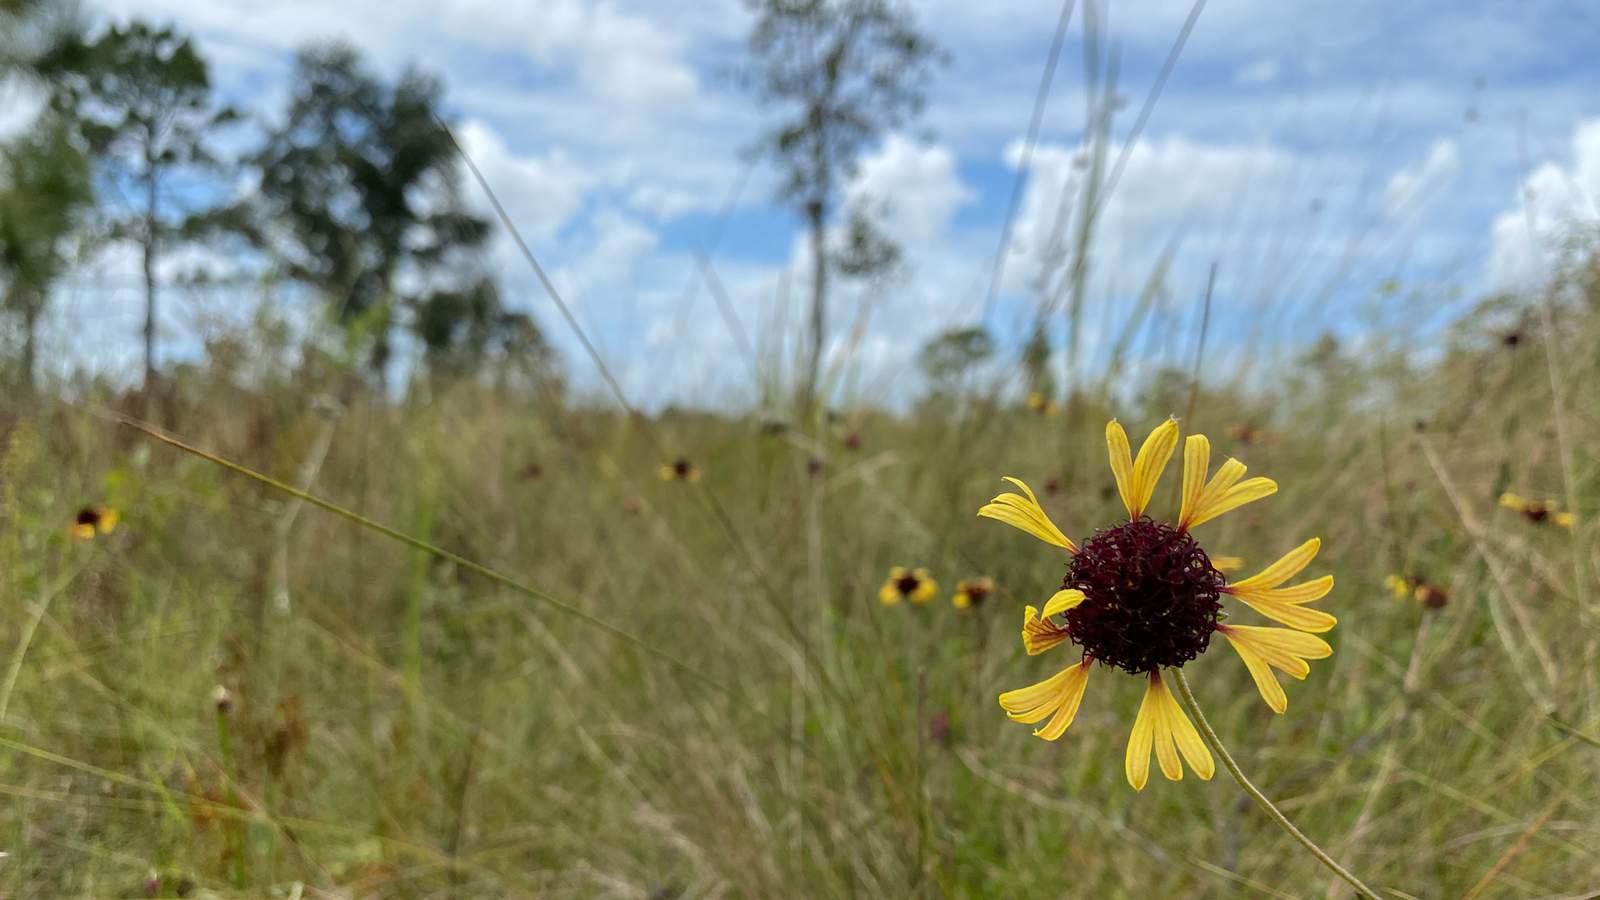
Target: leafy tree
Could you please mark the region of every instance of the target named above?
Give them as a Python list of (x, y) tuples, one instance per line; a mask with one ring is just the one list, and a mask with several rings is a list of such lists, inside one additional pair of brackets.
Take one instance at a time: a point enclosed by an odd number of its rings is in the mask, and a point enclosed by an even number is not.
[(214, 105), (207, 63), (187, 37), (169, 27), (157, 28), (139, 20), (124, 26), (114, 26), (83, 47), (81, 69), (65, 75), (58, 100), (82, 120), (81, 128), (92, 149), (97, 169), (110, 184), (131, 194), (127, 212), (111, 220), (111, 239), (133, 241), (140, 249), (145, 300), (144, 345), (145, 386), (153, 384), (156, 362), (159, 256), (194, 238), (192, 224), (209, 212), (186, 199), (195, 195), (193, 176), (216, 170), (220, 165), (205, 145), (215, 130), (239, 120), (235, 110)]
[[(824, 339), (829, 267), (825, 228), (846, 179), (853, 172), (860, 154), (883, 130), (900, 126), (920, 111), (924, 98), (922, 83), (942, 54), (934, 44), (914, 27), (910, 14), (889, 0), (747, 0), (756, 16), (748, 42), (759, 67), (753, 80), (760, 95), (784, 108), (787, 113), (763, 139), (759, 147), (781, 170), (780, 199), (795, 206), (805, 220), (811, 238), (812, 266), (810, 341), (802, 404), (809, 409), (814, 401)], [(877, 260), (886, 258), (882, 237), (866, 235), (867, 219), (856, 218), (845, 259), (860, 259), (852, 250), (870, 249)]]
[[(401, 311), (427, 302), (433, 282), (464, 255), (481, 248), (491, 231), (489, 222), (464, 210), (458, 198), (454, 140), (436, 117), (443, 91), (439, 81), (413, 69), (389, 85), (368, 71), (354, 50), (339, 44), (304, 49), (297, 60), (292, 94), (284, 119), (249, 161), (260, 174), (259, 197), (247, 232), (290, 276), (328, 300), (338, 323), (354, 336), (370, 335), (370, 366), (380, 383), (392, 352), (392, 332)], [(469, 291), (453, 298), (437, 297), (418, 322), (424, 342), (456, 329), (440, 323), (445, 314), (472, 314), (490, 295)]]
[(948, 388), (977, 366), (991, 357), (994, 351), (993, 341), (988, 331), (980, 327), (965, 327), (946, 331), (934, 337), (925, 344), (920, 355), (919, 364), (930, 380), (939, 388)]
[(521, 366), (530, 380), (546, 379), (553, 386), (556, 367), (553, 353), (536, 323), (527, 314), (505, 310), (493, 280), (484, 278), (459, 289), (442, 287), (417, 301), (412, 328), (423, 346), (424, 358), (431, 372), (438, 376), (453, 377), (468, 375), (486, 360), (495, 359), (501, 369)]
[(82, 45), (78, 38), (81, 27), (75, 4), (67, 0), (0, 0), (0, 80), (13, 75), (32, 82), (48, 82), (61, 72), (75, 68)]
[(35, 379), (37, 325), (49, 298), (50, 289), (69, 263), (72, 243), (93, 201), (88, 161), (74, 141), (70, 124), (58, 117), (48, 117), (44, 123), (17, 138), (0, 153), (0, 287), (4, 310), (20, 318), (23, 337), (21, 376), (26, 389), (31, 390)]

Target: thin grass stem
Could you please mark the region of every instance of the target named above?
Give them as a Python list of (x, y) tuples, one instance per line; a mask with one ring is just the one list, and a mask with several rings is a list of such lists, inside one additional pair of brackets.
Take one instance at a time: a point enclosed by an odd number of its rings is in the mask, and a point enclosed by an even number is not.
[(1249, 781), (1205, 717), (1194, 696), (1181, 669), (1170, 669), (1180, 698), (1197, 725), (1202, 737), (1242, 789), (1286, 832), (1324, 865), (1354, 888), (1358, 894), (1371, 900), (1379, 900), (1379, 895), (1360, 880), (1296, 827), (1269, 798)]

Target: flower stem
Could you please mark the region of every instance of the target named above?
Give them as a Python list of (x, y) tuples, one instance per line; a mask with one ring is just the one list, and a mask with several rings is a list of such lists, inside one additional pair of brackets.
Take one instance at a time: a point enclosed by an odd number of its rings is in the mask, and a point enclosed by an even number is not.
[(1349, 884), (1363, 897), (1379, 900), (1379, 895), (1361, 881), (1358, 877), (1342, 866), (1301, 831), (1257, 788), (1249, 781), (1204, 716), (1181, 670), (1175, 668), (1168, 670), (1173, 677), (1180, 698), (1195, 721), (1204, 740), (1220, 758), (1224, 766), (1247, 794), (1286, 832), (1329, 869)]

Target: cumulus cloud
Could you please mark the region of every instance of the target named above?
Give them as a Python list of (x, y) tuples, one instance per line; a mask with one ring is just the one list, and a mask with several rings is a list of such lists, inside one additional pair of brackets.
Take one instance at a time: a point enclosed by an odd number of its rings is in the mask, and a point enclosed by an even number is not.
[(1517, 194), (1494, 220), (1490, 229), (1491, 250), (1486, 268), (1487, 281), (1496, 288), (1511, 289), (1533, 287), (1548, 278), (1562, 238), (1578, 227), (1600, 223), (1600, 123), (1600, 119), (1590, 119), (1576, 126), (1570, 142), (1570, 159), (1566, 162), (1546, 161), (1532, 170), (1518, 186)]
[[(1116, 269), (1135, 282), (1147, 276), (1166, 247), (1176, 244), (1200, 266), (1220, 257), (1260, 265), (1291, 253), (1292, 236), (1312, 240), (1315, 198), (1306, 187), (1347, 178), (1351, 163), (1338, 157), (1311, 155), (1268, 143), (1212, 143), (1173, 134), (1132, 144), (1125, 170), (1096, 220), (1093, 251), (1096, 267)], [(1081, 214), (1082, 193), (1092, 167), (1085, 150), (1045, 143), (1035, 149), (1029, 183), (1016, 221), (1007, 278), (1009, 291), (1037, 291), (1040, 277), (1057, 271), (1070, 254)], [(1020, 163), (1021, 146), (1019, 141), (1006, 148), (1006, 162), (1014, 167)], [(1115, 144), (1107, 150), (1107, 169), (1123, 150)]]
[(903, 135), (894, 134), (887, 137), (877, 149), (864, 158), (845, 192), (847, 202), (861, 205), (877, 211), (880, 224), (891, 237), (906, 245), (928, 245), (944, 237), (954, 214), (962, 206), (973, 201), (977, 196), (958, 176), (954, 154), (938, 144), (920, 144)]
[[(483, 121), (474, 119), (461, 124), (457, 130), (462, 148), (479, 169), (525, 237), (533, 241), (550, 237), (571, 222), (581, 208), (586, 192), (593, 187), (594, 178), (559, 148), (542, 155), (520, 155), (512, 152), (495, 128)], [(489, 211), (488, 203), (475, 183), (468, 183), (464, 189), (471, 200), (484, 214)]]

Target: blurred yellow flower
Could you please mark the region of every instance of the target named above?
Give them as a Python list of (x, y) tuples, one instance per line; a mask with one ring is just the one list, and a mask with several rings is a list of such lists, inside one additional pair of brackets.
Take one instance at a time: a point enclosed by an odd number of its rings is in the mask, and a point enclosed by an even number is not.
[(938, 586), (925, 568), (910, 570), (900, 566), (893, 566), (880, 589), (879, 598), (884, 605), (895, 605), (905, 598), (916, 604), (924, 604), (933, 598), (937, 592)]
[(1570, 529), (1575, 526), (1576, 520), (1574, 514), (1568, 511), (1560, 511), (1555, 501), (1545, 501), (1531, 500), (1511, 492), (1506, 492), (1501, 495), (1499, 502), (1501, 506), (1518, 512), (1528, 521), (1537, 524), (1549, 522), (1563, 528)]
[(1039, 392), (1030, 392), (1026, 399), (1026, 405), (1033, 412), (1047, 416), (1053, 416), (1059, 412), (1059, 407), (1054, 401), (1050, 400), (1043, 394)]
[(82, 508), (77, 514), (70, 529), (72, 536), (79, 540), (92, 540), (97, 534), (104, 535), (114, 532), (120, 518), (118, 512), (113, 508), (103, 505), (95, 505)]
[(952, 603), (957, 610), (965, 611), (982, 604), (995, 589), (995, 583), (993, 579), (987, 576), (959, 581), (952, 597)]
[(701, 477), (701, 470), (686, 458), (680, 457), (673, 462), (661, 465), (657, 471), (658, 477), (665, 481), (677, 481), (698, 482)]

